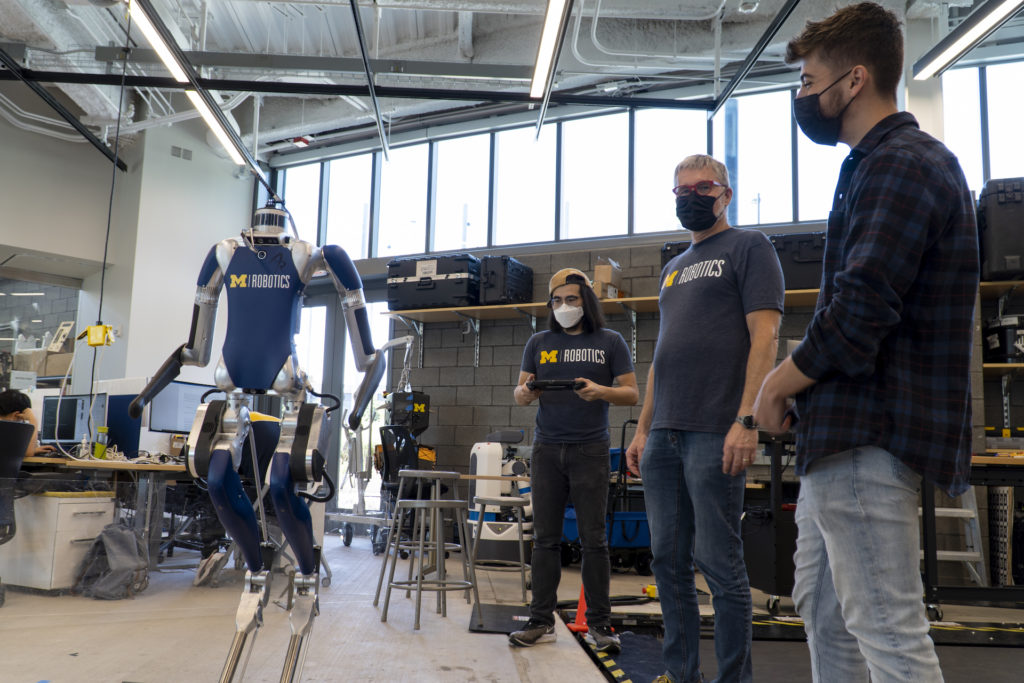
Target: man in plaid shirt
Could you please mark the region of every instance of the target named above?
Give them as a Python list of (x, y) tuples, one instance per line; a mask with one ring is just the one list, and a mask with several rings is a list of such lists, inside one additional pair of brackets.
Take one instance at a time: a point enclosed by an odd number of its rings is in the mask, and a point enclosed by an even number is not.
[[(896, 89), (903, 71), (903, 42), (898, 17), (875, 3), (846, 6), (820, 22), (811, 22), (787, 47), (787, 61), (801, 63), (801, 87), (793, 106), (797, 122), (810, 139), (820, 144), (846, 143), (852, 149), (842, 166), (827, 230), (823, 278), (815, 314), (800, 345), (763, 381), (754, 416), (764, 430), (779, 432), (793, 426), (797, 439), (797, 472), (801, 477), (794, 600), (805, 623), (815, 681), (893, 681), (942, 681), (924, 609), (919, 568), (918, 503), (921, 483), (937, 485), (955, 497), (968, 489), (971, 435), (969, 367), (972, 353), (974, 304), (979, 277), (977, 235), (971, 196), (957, 159), (943, 144), (920, 130), (913, 116), (896, 108)], [(787, 413), (788, 397), (796, 397), (795, 414)]]

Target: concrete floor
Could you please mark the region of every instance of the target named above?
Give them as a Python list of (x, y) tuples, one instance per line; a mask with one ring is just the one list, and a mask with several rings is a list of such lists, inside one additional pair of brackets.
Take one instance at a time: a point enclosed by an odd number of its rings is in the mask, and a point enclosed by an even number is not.
[[(193, 586), (194, 568), (167, 569), (151, 574), (149, 588), (132, 600), (100, 601), (75, 596), (39, 594), (8, 586), (6, 605), (0, 609), (0, 650), (3, 654), (1, 681), (15, 683), (76, 683), (216, 681), (233, 634), (235, 612), (242, 587), (242, 572), (227, 568), (216, 586)], [(433, 594), (424, 596), (421, 631), (413, 631), (413, 602), (394, 592), (386, 624), (372, 603), (381, 557), (372, 555), (368, 538), (358, 536), (349, 548), (332, 534), (325, 541), (326, 556), (334, 573), (331, 586), (320, 591), (321, 616), (315, 621), (302, 681), (359, 681), (587, 683), (606, 680), (563, 624), (557, 623), (557, 642), (528, 649), (510, 648), (504, 635), (469, 633), (470, 608), (458, 593), (449, 595), (447, 618), (434, 613)], [(285, 611), (272, 604), (267, 610), (244, 680), (252, 682), (278, 681), (290, 632)], [(517, 574), (481, 572), (481, 600), (486, 603), (518, 603), (520, 596)], [(947, 620), (1024, 622), (1024, 611), (960, 607), (944, 606)], [(654, 579), (631, 573), (613, 575), (612, 595), (639, 595), (642, 587)], [(578, 567), (564, 570), (560, 599), (576, 599), (580, 584)], [(797, 643), (759, 642), (754, 652), (785, 648), (788, 658), (806, 657), (806, 648)], [(807, 668), (805, 663), (783, 679), (760, 668), (755, 656), (755, 679), (797, 681), (792, 675)], [(1020, 666), (1008, 671), (1006, 680), (1020, 680), (1024, 650), (1020, 650)], [(194, 554), (180, 551), (168, 564), (196, 558)], [(947, 683), (979, 680), (970, 676), (947, 676)], [(646, 606), (621, 608), (626, 611), (657, 610), (657, 602)], [(452, 571), (460, 572), (457, 554), (448, 560)], [(754, 594), (755, 609), (765, 604), (764, 595)]]

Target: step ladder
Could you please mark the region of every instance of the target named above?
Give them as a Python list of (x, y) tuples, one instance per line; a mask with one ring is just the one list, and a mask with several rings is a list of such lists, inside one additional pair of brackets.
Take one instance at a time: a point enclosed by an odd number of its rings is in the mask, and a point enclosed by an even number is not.
[[(960, 507), (935, 507), (935, 518), (953, 518), (961, 521), (964, 543), (964, 550), (937, 550), (936, 555), (938, 561), (954, 561), (963, 563), (972, 581), (979, 586), (985, 587), (989, 586), (989, 580), (985, 565), (975, 490), (973, 485), (964, 494), (954, 500), (960, 503)], [(919, 506), (918, 510), (919, 516), (923, 513)], [(921, 550), (922, 560), (924, 555)]]

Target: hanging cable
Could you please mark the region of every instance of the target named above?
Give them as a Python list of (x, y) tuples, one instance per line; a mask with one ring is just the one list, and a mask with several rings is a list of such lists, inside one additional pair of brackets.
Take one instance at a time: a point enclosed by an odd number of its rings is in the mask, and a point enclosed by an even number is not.
[[(102, 312), (104, 300), (106, 267), (108, 259), (109, 241), (111, 231), (113, 204), (115, 192), (121, 121), (123, 111), (128, 57), (131, 51), (130, 42), (130, 33), (132, 25), (132, 15), (128, 12), (125, 44), (122, 51), (122, 71), (119, 92), (114, 141), (112, 171), (108, 204), (108, 211), (105, 234), (103, 255), (101, 267), (101, 280), (98, 301), (98, 307), (96, 325), (103, 326)], [(93, 355), (91, 364), (89, 388), (90, 406), (93, 400), (94, 390), (95, 374), (98, 352), (97, 347), (93, 347)], [(93, 428), (92, 421), (92, 413), (90, 409), (88, 424), (91, 438)]]

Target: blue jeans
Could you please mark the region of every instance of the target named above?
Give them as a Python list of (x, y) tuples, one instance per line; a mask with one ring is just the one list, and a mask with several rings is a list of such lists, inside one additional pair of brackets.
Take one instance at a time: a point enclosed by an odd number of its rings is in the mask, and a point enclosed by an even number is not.
[(695, 561), (710, 587), (715, 615), (715, 647), (720, 683), (752, 681), (751, 646), (751, 597), (744, 559), (740, 527), (746, 475), (731, 476), (722, 472), (724, 434), (657, 429), (650, 432), (640, 465), (652, 542), (653, 568), (664, 619), (663, 659), (667, 674), (675, 681), (690, 683), (702, 680), (699, 657), (700, 621), (693, 567)]
[(796, 517), (798, 526), (794, 602), (805, 623), (814, 681), (856, 683), (870, 680), (874, 683), (921, 681), (932, 683), (943, 681), (922, 600), (923, 587), (920, 576), (918, 508), (921, 478), (891, 454), (879, 447), (863, 447), (835, 454), (814, 462), (802, 478)]
[(606, 528), (606, 511), (609, 492), (610, 458), (608, 441), (581, 443), (557, 443), (535, 442), (531, 457), (531, 496), (534, 544), (531, 565), (532, 593), (530, 618), (553, 626), (561, 570), (561, 544), (566, 503), (570, 499), (574, 505), (582, 552), (581, 575), (587, 607), (586, 618), (589, 625), (607, 625), (610, 620), (610, 564)]

